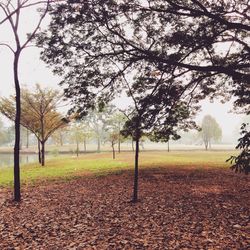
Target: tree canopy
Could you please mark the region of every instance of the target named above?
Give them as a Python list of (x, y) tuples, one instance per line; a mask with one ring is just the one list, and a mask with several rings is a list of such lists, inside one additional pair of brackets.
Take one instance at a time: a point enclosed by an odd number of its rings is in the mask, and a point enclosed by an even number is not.
[(168, 74), (168, 79), (182, 81), (182, 89), (189, 89), (190, 93), (198, 99), (204, 98), (210, 94), (226, 94), (225, 90), (237, 97), (235, 104), (239, 106), (249, 106), (249, 54), (248, 35), (250, 30), (248, 10), (248, 5), (244, 0), (234, 1), (225, 0), (217, 1), (186, 0), (148, 1), (134, 0), (130, 1), (124, 0), (118, 2), (110, 0), (88, 1), (75, 0), (58, 5), (50, 11), (52, 19), (48, 31), (43, 33), (38, 40), (38, 44), (42, 45), (44, 49), (42, 56), (44, 60), (54, 66), (54, 71), (65, 76), (63, 83), (66, 85), (66, 95), (74, 99), (74, 104), (80, 104), (83, 100), (86, 104), (85, 110), (99, 91), (92, 92), (93, 87), (102, 90), (102, 96), (108, 99), (119, 92), (122, 86), (120, 79), (123, 74), (127, 74), (136, 69), (145, 74), (156, 72)]
[[(57, 111), (58, 105), (62, 98), (62, 95), (56, 90), (46, 89), (42, 89), (38, 83), (35, 89), (36, 90), (32, 91), (26, 88), (22, 89), (21, 98), (21, 117), (20, 124), (24, 127), (31, 131), (37, 138), (41, 144), (42, 147), (41, 152), (42, 153), (41, 164), (43, 165), (45, 164), (45, 160), (44, 156), (45, 152), (45, 144), (49, 137), (58, 129), (63, 127), (67, 125), (68, 120), (61, 114)], [(15, 118), (15, 98), (16, 97), (12, 96), (9, 98), (2, 97), (0, 100), (0, 112), (14, 122)]]
[(206, 150), (211, 147), (212, 140), (217, 141), (218, 141), (221, 139), (222, 135), (222, 131), (219, 125), (215, 119), (210, 115), (205, 115), (202, 121), (200, 135), (204, 143), (205, 147)]

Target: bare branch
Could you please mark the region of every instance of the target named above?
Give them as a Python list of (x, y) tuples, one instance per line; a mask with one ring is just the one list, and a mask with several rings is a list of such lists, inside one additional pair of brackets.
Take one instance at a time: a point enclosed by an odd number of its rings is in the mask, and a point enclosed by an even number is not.
[(12, 47), (8, 44), (4, 43), (0, 43), (0, 46), (5, 46), (9, 48), (14, 54), (15, 52)]

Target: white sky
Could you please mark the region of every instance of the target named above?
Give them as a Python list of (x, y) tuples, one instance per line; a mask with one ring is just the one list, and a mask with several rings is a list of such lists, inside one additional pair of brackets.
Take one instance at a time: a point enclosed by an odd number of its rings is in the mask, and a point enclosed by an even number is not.
[[(48, 67), (39, 58), (39, 49), (35, 47), (32, 47), (25, 49), (21, 55), (19, 71), (20, 81), (21, 85), (33, 86), (37, 83), (54, 88), (58, 88), (58, 83), (60, 82), (60, 78), (54, 75)], [(197, 117), (197, 122), (201, 121), (204, 115), (209, 114), (215, 118), (222, 128), (224, 136), (229, 136), (240, 122), (242, 116), (231, 113), (228, 113), (232, 107), (231, 103), (222, 104), (216, 101), (213, 104), (208, 101), (202, 101), (202, 111)], [(12, 71), (13, 57), (10, 51), (5, 47), (0, 47), (0, 96), (8, 96), (14, 93), (13, 72)], [(35, 24), (37, 18), (34, 14), (34, 9), (29, 11), (25, 10), (25, 15), (23, 15), (19, 33), (23, 40), (26, 38), (26, 33), (31, 32)], [(0, 25), (0, 42), (7, 42), (13, 45), (13, 37), (9, 31), (10, 26), (7, 24), (3, 25)], [(1, 19), (1, 12), (0, 14), (0, 21)]]

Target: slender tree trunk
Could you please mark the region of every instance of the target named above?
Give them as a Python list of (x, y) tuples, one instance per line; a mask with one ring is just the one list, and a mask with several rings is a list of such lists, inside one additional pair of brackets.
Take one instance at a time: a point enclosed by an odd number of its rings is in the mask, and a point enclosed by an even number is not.
[(170, 150), (169, 139), (167, 143), (168, 147), (168, 152), (170, 152)]
[(209, 149), (208, 148), (208, 142), (206, 141), (204, 142), (205, 146), (205, 150)]
[(99, 136), (98, 139), (97, 144), (98, 144), (97, 148), (97, 152), (100, 152), (101, 150), (101, 142)]
[(41, 165), (44, 166), (45, 164), (45, 143), (43, 140), (41, 143)]
[(211, 141), (209, 139), (209, 149), (211, 149)]
[(40, 142), (38, 138), (38, 156), (39, 164), (41, 164), (41, 151)]
[(29, 132), (27, 128), (26, 133), (26, 148), (29, 148)]
[[(119, 127), (118, 140), (118, 153), (122, 152), (121, 151), (121, 136), (120, 129)], [(120, 126), (120, 125), (119, 124), (119, 126)]]
[(115, 159), (115, 151), (114, 144), (112, 142), (112, 147), (113, 155), (113, 159)]
[(136, 143), (135, 152), (135, 161), (134, 178), (134, 182), (133, 197), (132, 202), (135, 203), (138, 201), (138, 169), (139, 153), (139, 137), (137, 137), (135, 143)]
[(84, 139), (84, 149), (85, 153), (87, 150), (87, 146), (86, 139)]
[(21, 109), (21, 94), (19, 81), (18, 74), (18, 63), (21, 50), (17, 50), (15, 54), (14, 55), (14, 63), (13, 67), (14, 73), (14, 79), (16, 95), (16, 103), (15, 124), (15, 135), (14, 156), (14, 200), (18, 202), (21, 200), (20, 181), (20, 129)]
[(77, 148), (76, 146), (76, 153), (78, 158), (79, 154), (79, 141), (77, 139), (76, 143), (77, 145), (76, 144)]

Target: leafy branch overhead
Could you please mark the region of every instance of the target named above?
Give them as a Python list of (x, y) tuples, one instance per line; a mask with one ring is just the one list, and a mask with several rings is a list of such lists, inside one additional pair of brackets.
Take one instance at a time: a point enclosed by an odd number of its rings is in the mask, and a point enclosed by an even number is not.
[[(198, 99), (202, 99), (210, 94), (218, 94), (233, 93), (237, 98), (236, 105), (249, 105), (249, 98), (243, 98), (249, 91), (249, 54), (248, 35), (250, 30), (249, 19), (247, 12), (248, 6), (245, 1), (220, 1), (215, 3), (211, 1), (189, 0), (175, 1), (126, 1), (83, 1), (79, 0), (59, 5), (50, 11), (52, 20), (48, 31), (43, 33), (38, 40), (38, 44), (44, 48), (42, 58), (54, 67), (54, 71), (65, 76), (64, 83), (66, 87), (66, 95), (74, 99), (74, 103), (78, 105), (83, 101), (90, 105), (94, 96), (101, 92), (104, 99), (109, 100), (124, 87), (120, 82), (123, 75), (131, 74), (136, 69), (147, 68), (147, 72), (142, 73), (149, 75), (153, 72), (166, 73), (170, 82), (174, 79), (182, 82), (182, 86)], [(65, 75), (65, 68), (69, 69)], [(92, 91), (94, 87), (99, 91)]]

